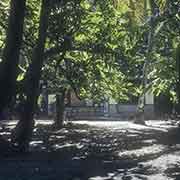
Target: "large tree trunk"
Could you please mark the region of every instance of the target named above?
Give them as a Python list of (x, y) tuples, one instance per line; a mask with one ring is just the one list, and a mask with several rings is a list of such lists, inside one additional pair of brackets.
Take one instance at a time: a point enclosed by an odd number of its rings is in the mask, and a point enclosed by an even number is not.
[(178, 103), (176, 109), (176, 110), (178, 113), (179, 115), (180, 113), (180, 44), (179, 44), (176, 50), (176, 64), (178, 77), (176, 86), (177, 94)]
[(15, 137), (15, 141), (18, 145), (21, 151), (25, 151), (28, 149), (29, 143), (32, 137), (33, 128), (34, 122), (33, 117), (37, 102), (37, 100), (39, 92), (39, 84), (43, 62), (43, 57), (47, 32), (48, 23), (49, 9), (50, 9), (49, 4), (49, 0), (42, 0), (41, 10), (40, 15), (40, 22), (39, 33), (37, 42), (37, 46), (35, 48), (33, 52), (32, 60), (27, 77), (27, 86), (25, 90), (25, 94), (26, 98), (24, 102), (22, 111), (19, 123), (17, 125), (14, 131)]
[(0, 113), (1, 113), (4, 107), (11, 101), (12, 97), (15, 92), (15, 88), (17, 73), (18, 64), (19, 60), (20, 49), (22, 41), (23, 31), (23, 27), (25, 12), (26, 0), (11, 0), (10, 9), (10, 13), (8, 27), (6, 40), (6, 44), (4, 50), (3, 49), (2, 63), (0, 63), (0, 82), (1, 86), (0, 91)]
[(56, 110), (55, 123), (55, 127), (57, 128), (61, 128), (63, 125), (64, 121), (64, 117), (65, 103), (65, 94), (66, 90), (65, 89), (63, 90), (62, 91), (60, 95), (58, 93), (56, 96)]

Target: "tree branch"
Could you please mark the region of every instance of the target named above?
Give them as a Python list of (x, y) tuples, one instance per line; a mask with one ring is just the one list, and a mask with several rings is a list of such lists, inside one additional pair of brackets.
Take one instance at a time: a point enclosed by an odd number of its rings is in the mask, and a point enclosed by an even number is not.
[[(65, 50), (70, 51), (82, 51), (91, 53), (95, 54), (99, 54), (103, 53), (108, 54), (119, 54), (119, 52), (114, 51), (103, 46), (101, 47), (97, 45), (89, 45), (91, 46), (77, 47), (72, 47)], [(46, 50), (44, 54), (45, 59), (46, 58), (49, 58), (50, 57), (58, 54), (63, 51), (64, 51), (64, 50), (63, 46), (58, 46), (60, 47), (54, 47)]]

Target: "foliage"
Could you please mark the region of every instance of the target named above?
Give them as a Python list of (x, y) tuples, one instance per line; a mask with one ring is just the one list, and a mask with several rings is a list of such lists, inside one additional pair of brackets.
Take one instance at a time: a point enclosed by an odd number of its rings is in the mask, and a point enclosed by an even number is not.
[(178, 70), (176, 66), (177, 65), (176, 58), (176, 50), (178, 46), (180, 38), (180, 33), (179, 29), (180, 25), (179, 7), (180, 5), (178, 1), (170, 1), (164, 9), (160, 17), (159, 24), (158, 22), (155, 34), (154, 46), (152, 54), (152, 64), (151, 71), (149, 74), (149, 79), (151, 80), (151, 84), (153, 92), (157, 95), (158, 95), (163, 92), (168, 94), (169, 93), (170, 93), (172, 100), (175, 101), (176, 99), (176, 90), (178, 75), (177, 77), (177, 72)]
[(0, 3), (0, 53), (4, 47), (4, 43), (6, 35), (7, 23), (8, 18), (9, 6), (9, 0), (2, 0)]
[[(48, 37), (46, 43), (46, 49), (44, 54), (46, 59), (43, 69), (43, 74), (42, 79), (48, 81), (48, 86), (52, 92), (57, 92), (63, 88), (73, 89), (79, 98), (93, 98), (97, 100), (107, 98), (112, 98), (119, 102), (127, 100), (130, 95), (138, 96), (141, 92), (142, 77), (143, 73), (142, 69), (147, 58), (147, 49), (148, 33), (150, 32), (152, 23), (154, 30), (154, 34), (150, 56), (150, 64), (148, 70), (148, 86), (157, 96), (163, 92), (172, 94), (173, 99), (175, 99), (175, 88), (177, 81), (177, 73), (175, 53), (178, 46), (180, 37), (179, 26), (180, 28), (179, 5), (178, 0), (171, 1), (165, 0), (157, 0), (153, 1), (147, 0), (141, 0), (137, 1), (131, 0), (109, 0), (81, 0), (75, 1), (71, 0), (59, 1), (55, 0), (51, 2), (51, 11), (48, 29)], [(24, 26), (24, 35), (19, 68), (19, 74), (18, 81), (23, 80), (27, 73), (30, 62), (31, 64), (32, 52), (37, 39), (40, 3), (38, 0), (27, 0), (26, 16)], [(1, 50), (4, 46), (5, 34), (9, 9), (9, 0), (2, 0), (0, 3), (0, 44)], [(155, 18), (150, 14), (152, 1), (154, 4), (157, 17)]]
[(73, 89), (79, 98), (90, 98), (99, 101), (106, 98), (114, 98), (118, 101), (128, 98), (127, 94), (134, 90), (132, 84), (121, 70), (117, 62), (115, 57), (122, 55), (121, 49), (125, 48), (120, 45), (121, 40), (125, 34), (125, 29), (120, 23), (121, 14), (113, 7), (111, 2), (103, 1), (97, 1), (93, 3), (89, 1), (81, 1), (79, 2), (69, 1), (67, 3), (54, 6), (55, 10), (51, 13), (48, 37), (48, 42), (49, 52), (54, 52), (51, 50), (58, 50), (53, 53), (44, 69), (45, 77), (49, 76), (50, 87), (56, 89), (55, 91), (62, 88), (62, 86), (68, 87)]

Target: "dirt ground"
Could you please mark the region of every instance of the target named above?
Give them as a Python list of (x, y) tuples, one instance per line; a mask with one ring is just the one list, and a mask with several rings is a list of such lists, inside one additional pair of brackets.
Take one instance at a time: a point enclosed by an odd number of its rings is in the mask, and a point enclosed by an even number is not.
[[(180, 129), (175, 126), (169, 121), (146, 121), (147, 126), (137, 125), (131, 122), (123, 121), (77, 121), (66, 125), (63, 129), (54, 131), (51, 127), (52, 122), (47, 120), (37, 120), (33, 138), (31, 145), (31, 150), (29, 154), (1, 157), (0, 162), (0, 180), (169, 180), (180, 179)], [(1, 123), (0, 134), (9, 139), (10, 130), (15, 126), (15, 121), (10, 122), (5, 121)]]

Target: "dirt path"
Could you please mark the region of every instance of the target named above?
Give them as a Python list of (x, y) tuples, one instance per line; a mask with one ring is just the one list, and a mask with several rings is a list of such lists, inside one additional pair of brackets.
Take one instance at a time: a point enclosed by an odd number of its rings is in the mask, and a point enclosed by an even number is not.
[[(51, 122), (47, 120), (45, 124), (43, 121), (39, 121), (36, 126), (34, 133), (33, 141), (31, 143), (31, 153), (14, 157), (7, 157), (0, 160), (0, 180), (132, 180), (163, 180), (180, 179), (180, 134), (179, 129), (174, 127), (167, 122), (159, 121), (148, 121), (146, 126), (136, 125), (130, 122), (118, 122), (114, 121), (108, 122), (100, 122), (95, 121), (91, 122), (85, 121), (78, 121), (67, 126), (61, 130), (57, 131), (53, 131), (50, 127)], [(8, 138), (10, 130), (14, 124), (12, 123), (8, 125), (6, 122), (5, 128), (0, 133)]]

